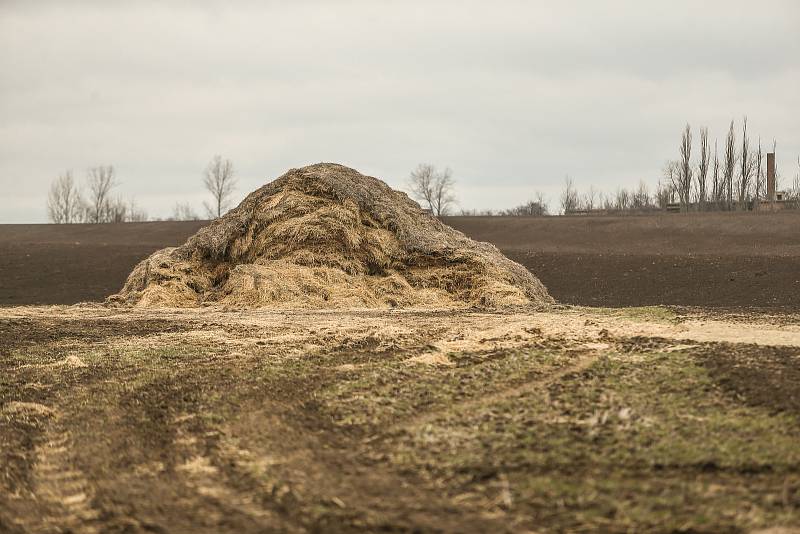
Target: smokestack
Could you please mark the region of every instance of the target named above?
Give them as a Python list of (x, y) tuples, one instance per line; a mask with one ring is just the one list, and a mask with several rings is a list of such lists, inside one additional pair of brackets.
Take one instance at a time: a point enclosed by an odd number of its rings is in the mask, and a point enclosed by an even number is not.
[(767, 153), (767, 199), (770, 203), (776, 200), (775, 166), (775, 153), (773, 152), (771, 153)]

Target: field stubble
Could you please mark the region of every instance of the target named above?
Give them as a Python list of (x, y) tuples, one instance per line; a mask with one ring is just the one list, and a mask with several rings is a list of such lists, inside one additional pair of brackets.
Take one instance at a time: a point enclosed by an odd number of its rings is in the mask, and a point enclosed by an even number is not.
[(505, 312), (413, 310), (396, 311), (134, 310), (85, 306), (0, 309), (0, 381), (0, 530), (15, 531), (304, 531), (407, 530), (438, 531), (745, 531), (800, 524), (800, 317), (791, 314), (763, 315), (655, 307), (620, 310), (563, 307), (545, 310), (522, 308)]

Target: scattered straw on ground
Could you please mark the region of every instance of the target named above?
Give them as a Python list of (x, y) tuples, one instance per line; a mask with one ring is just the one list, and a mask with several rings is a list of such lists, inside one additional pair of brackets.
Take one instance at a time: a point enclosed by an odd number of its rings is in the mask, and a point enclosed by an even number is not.
[(404, 194), (393, 190), (382, 181), (337, 164), (319, 164), (292, 170), (249, 195), (239, 206), (198, 232), (182, 246), (160, 250), (141, 262), (131, 273), (122, 291), (108, 299), (112, 303), (151, 307), (191, 307), (214, 304), (242, 307), (327, 308), (454, 307), (495, 307), (552, 303), (552, 299), (540, 281), (522, 266), (504, 257), (495, 246), (474, 241), (425, 213)]

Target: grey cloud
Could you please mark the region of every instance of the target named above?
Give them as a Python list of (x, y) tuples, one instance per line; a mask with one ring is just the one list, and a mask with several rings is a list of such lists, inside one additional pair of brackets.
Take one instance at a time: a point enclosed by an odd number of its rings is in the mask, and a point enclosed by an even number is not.
[(70, 167), (79, 175), (92, 164), (115, 163), (123, 183), (119, 191), (147, 202), (152, 215), (166, 215), (174, 202), (188, 197), (199, 203), (200, 172), (213, 153), (229, 155), (240, 168), (240, 195), (290, 167), (323, 160), (343, 162), (400, 186), (419, 160), (452, 166), (457, 175), (462, 206), (484, 208), (509, 206), (540, 188), (555, 197), (566, 173), (580, 185), (611, 189), (643, 179), (655, 184), (665, 159), (675, 156), (680, 130), (686, 121), (711, 126), (712, 135), (723, 135), (728, 121), (748, 113), (753, 134), (779, 140), (779, 164), (787, 171), (800, 149), (796, 112), (800, 103), (799, 3), (778, 0), (758, 4), (739, 2), (476, 2), (304, 2), (280, 3), (156, 2), (8, 3), (0, 5), (0, 68), (9, 75), (0, 78), (0, 187), (14, 194), (0, 196), (0, 222), (45, 220), (44, 201), (49, 180)]

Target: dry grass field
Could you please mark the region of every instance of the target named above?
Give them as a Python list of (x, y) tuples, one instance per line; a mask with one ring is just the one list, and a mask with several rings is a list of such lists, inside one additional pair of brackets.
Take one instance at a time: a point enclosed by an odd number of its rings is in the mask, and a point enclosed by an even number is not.
[(665, 308), (516, 310), (507, 312), (325, 311), (117, 310), (86, 306), (6, 308), (0, 311), (2, 374), (0, 386), (0, 530), (13, 532), (64, 531), (88, 532), (433, 531), (623, 532), (634, 531), (734, 532), (800, 524), (800, 316), (675, 312)]
[[(800, 301), (787, 270), (756, 276), (748, 261), (797, 266), (797, 234), (765, 240), (767, 224), (758, 223), (710, 249), (719, 258), (751, 258), (739, 264), (741, 287), (752, 290), (750, 296), (692, 307), (688, 291), (673, 293), (675, 306), (609, 307), (608, 300), (632, 298), (633, 289), (610, 294), (603, 307), (576, 306), (569, 295), (594, 283), (578, 276), (590, 263), (562, 261), (560, 273), (535, 270), (562, 305), (503, 310), (249, 310), (213, 307), (190, 310), (110, 308), (99, 305), (1, 307), (0, 321), (0, 532), (341, 532), (364, 531), (471, 532), (789, 532), (800, 527)], [(19, 255), (2, 257), (2, 293), (10, 304), (92, 300), (118, 290), (132, 264), (159, 247), (183, 241), (200, 223), (150, 223), (142, 225), (1, 228), (2, 250), (29, 250), (28, 268)], [(644, 283), (652, 275), (605, 272), (598, 248), (633, 262), (660, 262), (656, 237), (632, 239), (660, 219), (608, 220), (617, 232), (630, 232), (624, 243), (575, 238), (571, 250), (554, 250), (554, 237), (542, 228), (562, 224), (566, 241), (590, 230), (602, 237), (605, 225), (562, 218), (449, 222), (476, 238), (491, 238), (505, 253), (538, 259), (541, 254), (593, 257), (594, 276), (636, 280), (644, 302), (661, 294)], [(690, 265), (707, 265), (685, 234), (711, 232), (711, 226), (659, 221), (685, 227), (670, 249)], [(782, 302), (773, 306), (758, 290), (780, 277)], [(686, 270), (672, 269), (669, 287), (692, 286)], [(24, 246), (34, 231), (40, 231), (38, 248)], [(130, 262), (117, 273), (108, 267), (121, 257)]]

